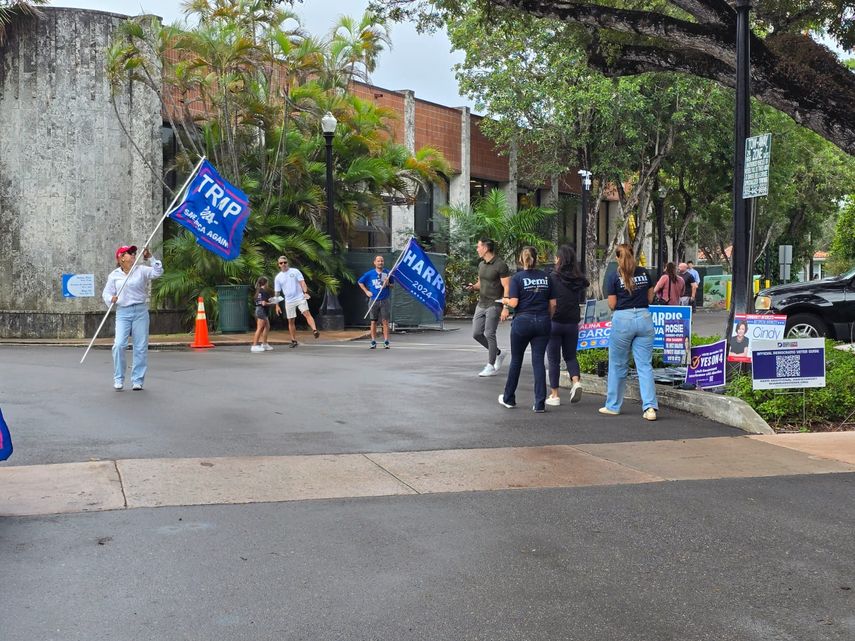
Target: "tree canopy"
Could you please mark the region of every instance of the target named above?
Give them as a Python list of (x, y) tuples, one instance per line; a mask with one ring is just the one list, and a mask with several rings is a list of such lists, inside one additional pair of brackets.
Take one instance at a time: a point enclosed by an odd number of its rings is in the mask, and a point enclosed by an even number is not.
[[(725, 0), (620, 1), (609, 4), (585, 1), (549, 0), (373, 0), (372, 5), (395, 19), (419, 18), (423, 27), (451, 23), (476, 12), (488, 23), (502, 18), (507, 12), (557, 20), (573, 27), (585, 42), (588, 64), (606, 76), (623, 77), (654, 71), (676, 71), (707, 78), (731, 88), (735, 82), (736, 12)], [(855, 20), (851, 3), (844, 0), (757, 0), (752, 12), (751, 61), (752, 95), (821, 135), (851, 155), (855, 155), (855, 73), (810, 33), (821, 34), (847, 50), (855, 45)]]

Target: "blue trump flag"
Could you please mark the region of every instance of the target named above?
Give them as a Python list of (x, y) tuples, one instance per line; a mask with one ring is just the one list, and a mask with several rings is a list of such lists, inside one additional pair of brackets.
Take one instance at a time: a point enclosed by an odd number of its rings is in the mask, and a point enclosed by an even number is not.
[(411, 237), (395, 265), (390, 272), (390, 276), (394, 276), (396, 281), (402, 286), (417, 300), (433, 312), (437, 320), (441, 319), (444, 313), (446, 288), (442, 276), (436, 269), (423, 249), (415, 239)]
[(196, 237), (198, 244), (227, 260), (233, 260), (239, 256), (243, 234), (249, 215), (249, 205), (247, 196), (220, 176), (211, 163), (204, 159), (196, 176), (188, 188), (183, 202), (169, 213), (170, 217), (193, 233)]
[(2, 411), (0, 411), (0, 461), (8, 459), (11, 455), (13, 450), (9, 429), (2, 416)]

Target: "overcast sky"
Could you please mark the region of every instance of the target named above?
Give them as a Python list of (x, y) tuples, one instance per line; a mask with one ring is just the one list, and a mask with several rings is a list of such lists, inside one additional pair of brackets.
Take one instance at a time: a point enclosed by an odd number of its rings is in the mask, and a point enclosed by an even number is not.
[[(462, 60), (463, 54), (459, 52), (451, 53), (449, 43), (444, 33), (429, 35), (418, 34), (412, 25), (405, 23), (391, 25), (392, 50), (382, 53), (377, 68), (371, 79), (372, 83), (389, 90), (408, 89), (415, 91), (416, 97), (449, 106), (472, 106), (472, 102), (461, 97), (458, 93), (456, 81), (451, 66)], [(130, 15), (145, 13), (161, 16), (166, 24), (184, 19), (180, 11), (181, 0), (53, 0), (50, 4), (54, 6), (88, 8)], [(301, 3), (295, 3), (295, 10), (301, 17), (304, 25), (313, 35), (322, 35), (327, 33), (339, 15), (345, 14), (359, 19), (367, 7), (368, 0), (305, 0)]]

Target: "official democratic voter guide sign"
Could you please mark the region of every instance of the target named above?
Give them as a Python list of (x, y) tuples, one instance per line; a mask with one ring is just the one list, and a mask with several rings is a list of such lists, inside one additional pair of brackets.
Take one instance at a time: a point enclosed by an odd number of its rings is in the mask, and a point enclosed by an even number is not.
[(211, 164), (206, 160), (201, 163), (200, 169), (188, 188), (184, 201), (170, 213), (170, 217), (193, 233), (198, 243), (203, 247), (227, 260), (233, 260), (239, 256), (243, 233), (249, 214), (248, 198), (244, 193), (222, 178)]
[(754, 341), (751, 348), (752, 366), (752, 389), (779, 389), (825, 387), (825, 346), (824, 339), (818, 338), (804, 339), (762, 340)]

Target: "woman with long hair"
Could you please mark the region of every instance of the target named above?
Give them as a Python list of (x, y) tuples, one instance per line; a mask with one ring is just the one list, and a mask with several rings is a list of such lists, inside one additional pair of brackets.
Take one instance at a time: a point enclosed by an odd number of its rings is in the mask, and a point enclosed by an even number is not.
[(269, 301), (271, 297), (268, 285), (269, 282), (267, 278), (262, 276), (257, 279), (255, 286), (255, 293), (254, 298), (255, 308), (254, 315), (257, 325), (250, 351), (256, 353), (274, 350), (267, 342), (270, 326), (268, 311)]
[(647, 271), (636, 263), (631, 245), (621, 244), (616, 248), (617, 271), (605, 280), (604, 287), (609, 307), (613, 310), (611, 334), (609, 340), (609, 363), (607, 393), (605, 405), (599, 409), (600, 414), (619, 415), (624, 396), (630, 351), (633, 356), (638, 376), (644, 419), (654, 422), (658, 408), (652, 364), (652, 354), (654, 331), (652, 320), (648, 307), (653, 298), (653, 284)]
[(547, 405), (556, 406), (560, 405), (559, 389), (559, 366), (562, 353), (572, 382), (570, 393), (570, 402), (575, 403), (580, 400), (582, 391), (579, 364), (576, 356), (580, 319), (580, 304), (589, 285), (589, 281), (583, 275), (578, 264), (575, 251), (571, 246), (563, 245), (557, 249), (555, 260), (555, 268), (549, 276), (552, 292), (551, 309), (552, 313), (550, 338), (547, 348), (547, 355), (550, 395), (546, 400)]
[(537, 269), (537, 250), (533, 247), (527, 246), (522, 249), (519, 259), (522, 269), (514, 274), (509, 283), (509, 297), (501, 299), (504, 305), (500, 320), (506, 320), (511, 309), (515, 310), (510, 336), (511, 350), (511, 359), (504, 391), (498, 398), (498, 402), (506, 408), (514, 408), (516, 404), (515, 392), (517, 387), (526, 348), (531, 344), (535, 396), (533, 410), (538, 413), (545, 412), (546, 388), (546, 377), (544, 359), (551, 329), (550, 314), (551, 287), (546, 273)]
[(678, 276), (676, 266), (673, 262), (667, 262), (664, 272), (654, 287), (654, 296), (657, 296), (664, 300), (666, 305), (679, 305), (684, 289), (684, 280)]

